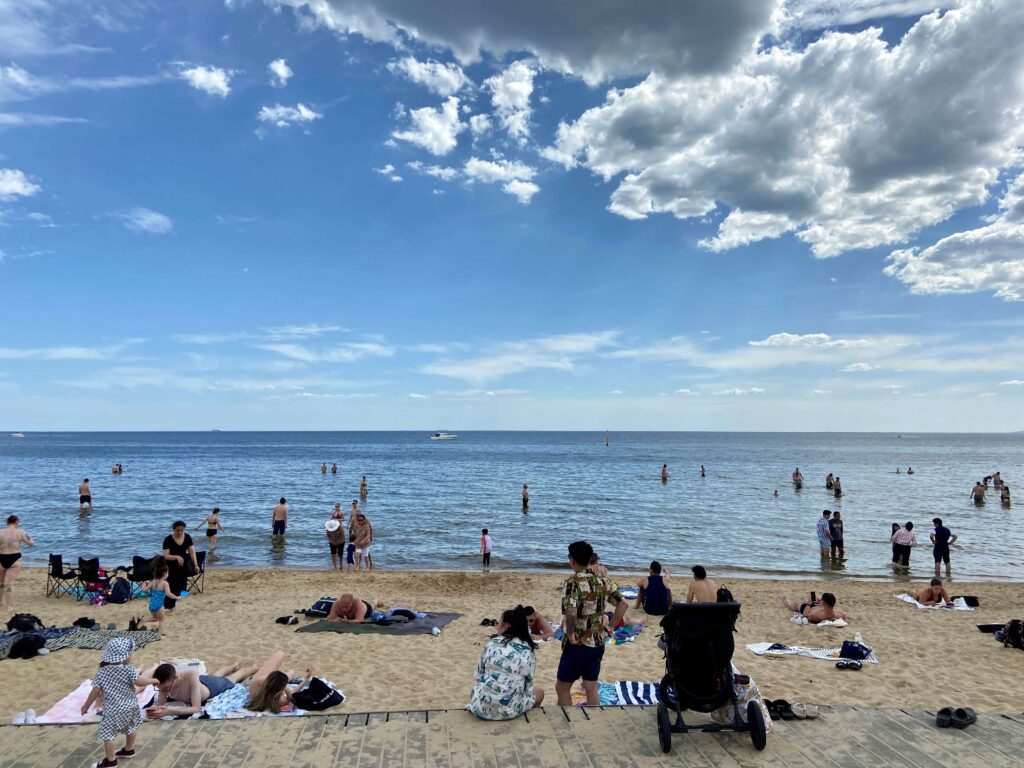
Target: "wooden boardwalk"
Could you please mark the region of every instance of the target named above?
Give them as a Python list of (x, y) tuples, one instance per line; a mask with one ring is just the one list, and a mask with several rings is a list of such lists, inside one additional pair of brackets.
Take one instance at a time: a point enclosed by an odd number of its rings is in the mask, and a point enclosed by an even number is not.
[[(980, 715), (978, 723), (965, 730), (936, 729), (932, 712), (823, 706), (819, 719), (777, 723), (764, 752), (754, 751), (746, 734), (735, 733), (674, 735), (672, 754), (660, 753), (653, 707), (573, 709), (547, 706), (513, 722), (482, 723), (464, 711), (422, 711), (217, 721), (162, 722), (145, 724), (139, 733), (139, 755), (124, 766), (156, 768), (318, 768), (332, 766), (361, 768), (623, 768), (713, 766), (717, 768), (873, 768), (884, 766), (987, 768), (1024, 765), (1024, 716)], [(0, 726), (0, 768), (81, 768), (102, 757), (101, 745), (95, 738), (95, 724), (34, 727)]]

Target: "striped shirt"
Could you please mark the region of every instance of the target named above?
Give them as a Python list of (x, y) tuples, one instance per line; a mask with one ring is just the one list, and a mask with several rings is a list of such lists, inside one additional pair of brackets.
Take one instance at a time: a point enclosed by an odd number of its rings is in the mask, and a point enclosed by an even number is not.
[(911, 531), (906, 530), (905, 528), (901, 528), (893, 534), (891, 541), (893, 544), (909, 546), (913, 547), (917, 545), (915, 534)]

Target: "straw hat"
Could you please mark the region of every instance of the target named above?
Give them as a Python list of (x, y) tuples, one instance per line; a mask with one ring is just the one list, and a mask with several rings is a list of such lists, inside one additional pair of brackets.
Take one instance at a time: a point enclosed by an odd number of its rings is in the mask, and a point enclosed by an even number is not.
[(101, 662), (109, 664), (116, 664), (121, 663), (127, 660), (135, 650), (135, 643), (130, 637), (115, 637), (108, 641), (101, 658)]
[(330, 519), (325, 522), (325, 527), (328, 532), (332, 532), (337, 531), (340, 527), (340, 522), (336, 519)]

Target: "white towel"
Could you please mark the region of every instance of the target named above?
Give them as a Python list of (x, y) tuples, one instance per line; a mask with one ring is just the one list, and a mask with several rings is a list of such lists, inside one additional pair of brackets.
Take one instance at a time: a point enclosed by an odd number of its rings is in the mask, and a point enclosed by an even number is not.
[(968, 606), (963, 598), (956, 598), (951, 607), (944, 604), (930, 605), (932, 606), (922, 604), (909, 594), (904, 593), (894, 597), (899, 600), (916, 606), (921, 609), (955, 610), (958, 611), (971, 611), (974, 609)]
[[(768, 653), (775, 655), (796, 655), (823, 660), (836, 661), (840, 659), (840, 648), (817, 648), (798, 646), (787, 646), (769, 651), (773, 643), (757, 643), (747, 645), (747, 649), (756, 655), (762, 656)], [(879, 661), (873, 651), (864, 661), (868, 663), (878, 664)]]
[[(848, 626), (847, 622), (842, 619), (835, 619), (833, 620), (826, 620), (818, 623), (816, 626), (821, 627), (844, 627)], [(795, 613), (790, 618), (791, 623), (802, 625), (811, 624), (805, 616)]]

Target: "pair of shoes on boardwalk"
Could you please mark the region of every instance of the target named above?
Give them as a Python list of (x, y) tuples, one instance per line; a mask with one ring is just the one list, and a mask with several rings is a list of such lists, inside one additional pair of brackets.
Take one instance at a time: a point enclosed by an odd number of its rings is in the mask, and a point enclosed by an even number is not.
[(952, 727), (963, 729), (976, 722), (977, 722), (977, 716), (974, 710), (968, 707), (944, 707), (937, 712), (936, 717), (936, 725), (941, 728)]

